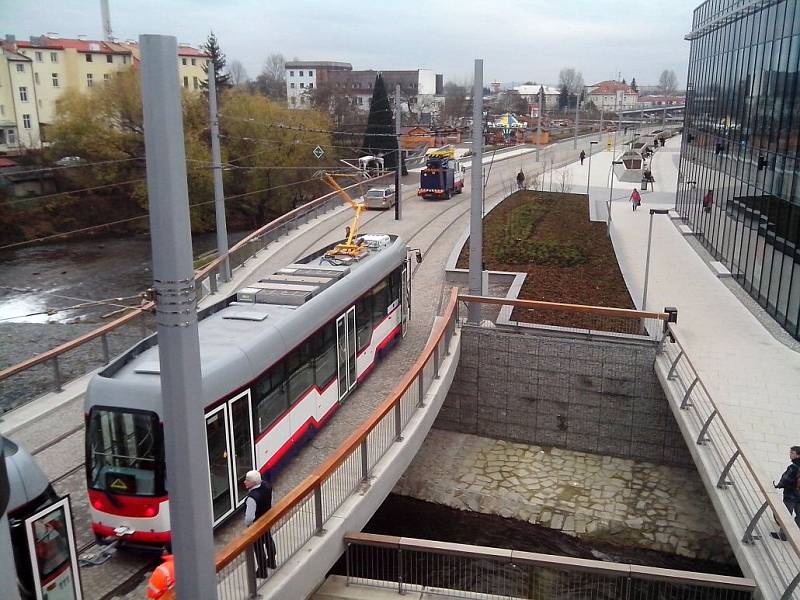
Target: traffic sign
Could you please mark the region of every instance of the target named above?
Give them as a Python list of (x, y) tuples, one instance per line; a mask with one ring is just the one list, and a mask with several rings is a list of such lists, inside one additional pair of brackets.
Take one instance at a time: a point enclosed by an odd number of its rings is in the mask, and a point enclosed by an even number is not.
[(318, 159), (322, 158), (324, 154), (324, 150), (318, 145), (314, 148), (313, 152), (314, 156)]

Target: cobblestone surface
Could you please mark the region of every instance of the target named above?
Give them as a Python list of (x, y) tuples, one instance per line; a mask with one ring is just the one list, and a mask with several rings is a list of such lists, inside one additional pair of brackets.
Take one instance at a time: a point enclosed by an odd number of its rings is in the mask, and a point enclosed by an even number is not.
[(582, 538), (596, 539), (674, 553), (682, 556), (732, 563), (735, 559), (699, 477), (694, 469), (510, 442), (433, 429), (409, 468), (395, 487), (394, 492), (464, 510), (499, 515), (549, 527)]

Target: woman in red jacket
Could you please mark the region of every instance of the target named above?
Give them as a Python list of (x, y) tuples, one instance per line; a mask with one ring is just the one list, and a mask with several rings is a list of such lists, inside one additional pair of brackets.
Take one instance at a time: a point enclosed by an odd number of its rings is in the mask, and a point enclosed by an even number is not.
[(638, 207), (641, 203), (641, 197), (638, 189), (634, 188), (633, 192), (631, 194), (630, 198), (632, 205), (633, 212)]

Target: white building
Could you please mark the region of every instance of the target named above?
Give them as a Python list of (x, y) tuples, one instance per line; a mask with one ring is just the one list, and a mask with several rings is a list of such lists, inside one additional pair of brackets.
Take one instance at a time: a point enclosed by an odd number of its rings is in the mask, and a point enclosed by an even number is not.
[(599, 110), (608, 111), (613, 111), (619, 108), (625, 109), (634, 109), (638, 108), (638, 93), (630, 87), (627, 83), (611, 80), (606, 80), (588, 87), (588, 100), (592, 102)]
[(558, 105), (559, 89), (552, 86), (540, 84), (524, 84), (513, 88), (523, 99), (527, 101), (529, 105), (538, 106), (540, 89), (544, 90), (543, 107), (544, 110), (550, 110), (555, 109)]
[(328, 81), (330, 73), (337, 71), (352, 72), (352, 67), (351, 63), (327, 61), (291, 61), (285, 63), (285, 77), (288, 107), (293, 108), (301, 108), (308, 106), (310, 93), (316, 88)]

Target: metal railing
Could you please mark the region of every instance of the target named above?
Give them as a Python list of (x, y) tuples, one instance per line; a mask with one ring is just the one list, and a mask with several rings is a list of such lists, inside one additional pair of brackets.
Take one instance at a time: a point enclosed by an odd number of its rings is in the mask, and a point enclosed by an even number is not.
[(436, 324), (428, 342), (417, 360), (386, 399), (361, 426), (356, 429), (326, 461), (244, 532), (225, 547), (216, 558), (218, 593), (221, 599), (248, 598), (258, 590), (255, 555), (258, 546), (267, 542), (270, 535), (274, 539), (278, 569), (316, 535), (323, 533), (325, 524), (341, 505), (368, 480), (376, 465), (393, 444), (401, 440), (403, 431), (417, 410), (424, 407), (425, 395), (433, 381), (439, 378), (439, 370), (445, 355), (449, 354), (451, 341), (456, 325), (457, 290), (453, 289), (441, 320)]
[[(111, 358), (155, 332), (155, 321), (152, 314), (155, 305), (151, 302), (144, 302), (140, 306), (123, 316), (96, 329), (38, 355), (0, 371), (0, 397), (15, 407), (48, 392), (60, 392), (65, 383), (76, 379), (109, 362)], [(228, 254), (231, 270), (239, 268), (269, 244), (302, 225), (342, 204), (337, 192), (330, 192), (281, 216), (248, 235), (229, 249)], [(225, 255), (218, 257), (196, 273), (195, 280), (198, 302), (219, 290), (222, 265)], [(363, 194), (368, 187), (382, 181), (393, 180), (393, 172), (380, 177), (359, 182), (345, 188), (350, 193)], [(85, 346), (97, 339), (97, 344)]]
[[(716, 478), (717, 496), (724, 507), (725, 515), (737, 530), (742, 544), (748, 547), (748, 556), (764, 570), (763, 580), (759, 578), (759, 586), (770, 585), (782, 600), (800, 597), (800, 532), (783, 503), (766, 489), (720, 408), (705, 385), (687, 353), (674, 326), (670, 323), (660, 346), (657, 361), (667, 373), (666, 379), (677, 387), (682, 396), (680, 409), (696, 445), (700, 447), (699, 456), (705, 468)], [(779, 530), (784, 531), (785, 541), (773, 538), (770, 534)], [(761, 589), (763, 597), (773, 597), (766, 589)]]
[(424, 592), (424, 597), (431, 595), (479, 599), (498, 598), (578, 598), (584, 600), (674, 598), (752, 599), (757, 585), (749, 579), (576, 558), (454, 543), (363, 533), (349, 533), (345, 535), (346, 553), (346, 584), (397, 590), (401, 594), (411, 592)]
[[(510, 325), (514, 327), (531, 326), (542, 326), (572, 333), (594, 334), (598, 333), (645, 336), (658, 341), (662, 339), (669, 320), (677, 318), (677, 313), (640, 311), (636, 310), (503, 298), (466, 295), (459, 295), (459, 300), (466, 305), (473, 302), (495, 308), (482, 310), (482, 318), (498, 325)], [(513, 312), (504, 310), (505, 307), (513, 308)]]

